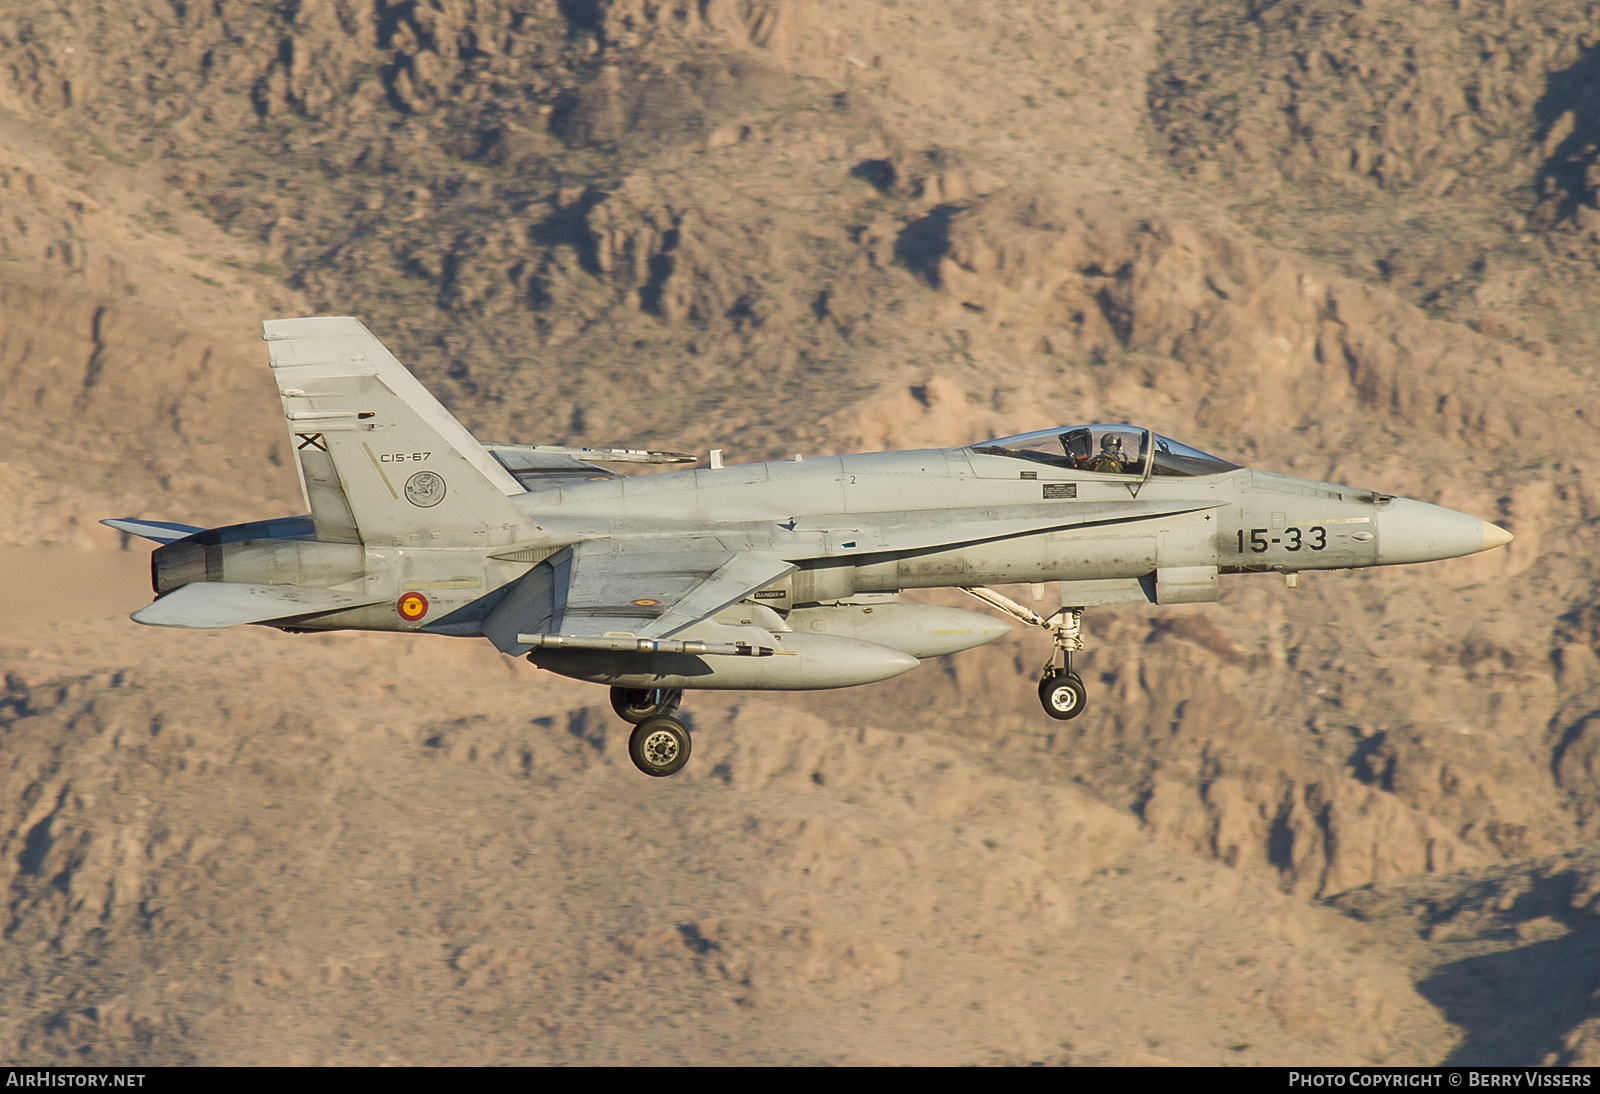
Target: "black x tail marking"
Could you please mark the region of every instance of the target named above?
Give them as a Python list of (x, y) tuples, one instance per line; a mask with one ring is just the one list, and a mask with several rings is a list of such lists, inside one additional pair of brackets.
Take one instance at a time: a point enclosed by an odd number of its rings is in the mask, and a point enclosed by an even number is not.
[(312, 433), (310, 434), (295, 434), (301, 440), (297, 447), (297, 451), (311, 447), (324, 452), (328, 451), (323, 433)]

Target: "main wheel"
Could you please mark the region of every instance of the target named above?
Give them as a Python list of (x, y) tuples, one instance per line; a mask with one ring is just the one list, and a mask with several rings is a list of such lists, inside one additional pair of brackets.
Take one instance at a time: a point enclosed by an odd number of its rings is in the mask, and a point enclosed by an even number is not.
[(690, 735), (684, 724), (669, 716), (657, 716), (646, 720), (637, 725), (629, 738), (629, 756), (639, 770), (652, 777), (665, 777), (675, 774), (684, 767), (690, 756), (692, 744)]
[(682, 694), (675, 689), (647, 689), (612, 687), (610, 691), (610, 700), (615, 713), (626, 722), (637, 725), (652, 717), (669, 715), (676, 710)]
[(1046, 677), (1039, 682), (1039, 697), (1045, 712), (1053, 718), (1060, 720), (1069, 720), (1081, 714), (1086, 706), (1086, 690), (1080, 677), (1073, 672)]

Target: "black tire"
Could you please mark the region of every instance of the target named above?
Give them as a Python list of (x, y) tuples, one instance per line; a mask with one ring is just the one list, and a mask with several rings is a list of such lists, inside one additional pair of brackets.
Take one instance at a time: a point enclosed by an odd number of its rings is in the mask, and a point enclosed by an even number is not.
[(1045, 677), (1039, 683), (1039, 698), (1046, 713), (1053, 718), (1060, 720), (1069, 720), (1081, 715), (1086, 708), (1086, 690), (1080, 677), (1073, 673)]
[(622, 719), (630, 724), (637, 725), (652, 717), (669, 715), (676, 710), (682, 693), (672, 689), (646, 689), (611, 687), (610, 699), (614, 712)]
[(691, 735), (683, 724), (670, 716), (659, 716), (645, 720), (637, 725), (630, 736), (629, 745), (630, 759), (641, 772), (653, 777), (667, 777), (680, 771), (688, 761), (692, 747)]

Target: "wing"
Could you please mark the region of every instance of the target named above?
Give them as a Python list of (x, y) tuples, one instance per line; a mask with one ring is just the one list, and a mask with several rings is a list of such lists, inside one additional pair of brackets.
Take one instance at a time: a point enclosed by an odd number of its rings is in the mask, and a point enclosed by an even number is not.
[(545, 450), (532, 446), (523, 446), (490, 444), (486, 446), (493, 457), (503, 467), (529, 492), (572, 485), (583, 482), (616, 478), (616, 473), (580, 459), (564, 450)]
[(565, 606), (558, 634), (596, 636), (612, 633), (630, 634), (642, 638), (664, 638), (724, 608), (796, 569), (793, 564), (774, 557), (728, 551), (715, 539), (681, 541), (590, 541), (575, 547)]
[(616, 473), (597, 465), (604, 463), (669, 464), (698, 463), (698, 457), (682, 453), (628, 449), (598, 449), (543, 445), (490, 444), (483, 446), (528, 492), (584, 482), (615, 478)]
[(290, 586), (201, 581), (188, 584), (165, 595), (131, 616), (132, 620), (146, 625), (197, 628), (218, 628), (315, 614), (381, 602), (368, 596), (330, 590)]
[(484, 622), (483, 631), (501, 651), (518, 656), (532, 647), (516, 642), (518, 633), (590, 637), (623, 636), (658, 638), (669, 636), (768, 585), (795, 569), (794, 564), (774, 557), (728, 550), (713, 538), (671, 541), (601, 540), (584, 542), (564, 551), (521, 578)]

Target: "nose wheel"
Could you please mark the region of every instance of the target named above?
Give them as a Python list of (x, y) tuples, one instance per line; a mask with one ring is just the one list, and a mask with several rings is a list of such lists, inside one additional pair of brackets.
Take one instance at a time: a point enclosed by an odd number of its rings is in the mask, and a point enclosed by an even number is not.
[(1086, 691), (1081, 678), (1075, 673), (1066, 672), (1056, 675), (1046, 675), (1041, 679), (1038, 690), (1041, 703), (1045, 711), (1050, 717), (1060, 720), (1070, 720), (1082, 713), (1086, 706)]

